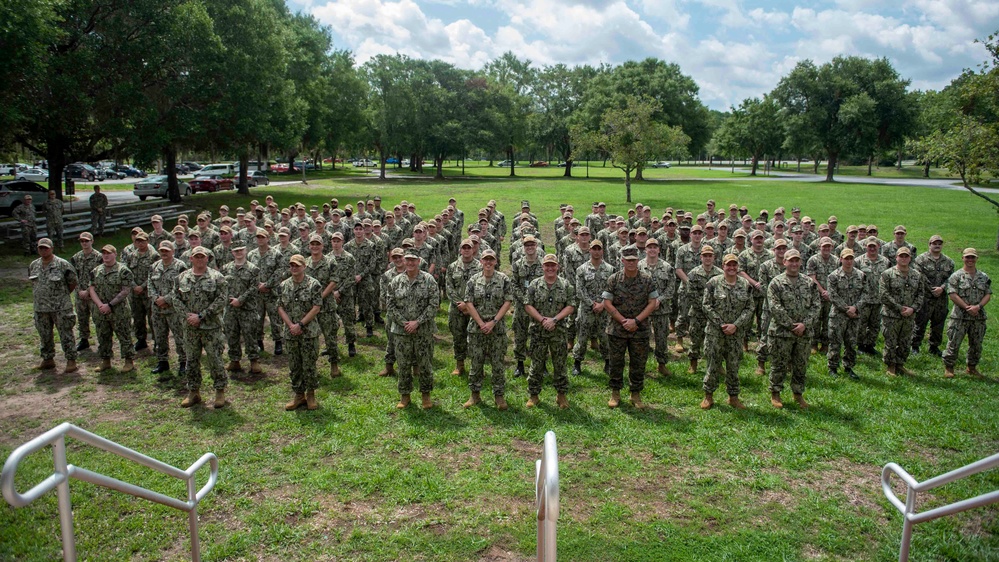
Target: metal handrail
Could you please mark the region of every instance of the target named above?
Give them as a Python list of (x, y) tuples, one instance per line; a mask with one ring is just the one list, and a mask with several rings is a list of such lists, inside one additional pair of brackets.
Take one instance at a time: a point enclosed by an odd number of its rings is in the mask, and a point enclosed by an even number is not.
[(549, 431), (545, 434), (542, 458), (536, 461), (536, 492), (537, 524), (537, 562), (556, 562), (556, 527), (559, 514), (560, 501), (559, 496), (559, 476), (558, 455), (556, 437), (553, 431)]
[[(5, 462), (0, 478), (0, 486), (4, 498), (12, 507), (24, 507), (53, 489), (57, 491), (64, 559), (68, 562), (76, 560), (76, 553), (72, 511), (69, 490), (69, 479), (74, 478), (168, 506), (188, 513), (191, 538), (192, 560), (196, 562), (200, 561), (200, 544), (198, 534), (197, 504), (214, 488), (218, 480), (218, 458), (212, 453), (206, 453), (186, 470), (181, 470), (101, 437), (68, 423), (63, 423), (15, 449)], [(183, 501), (88, 470), (67, 463), (65, 439), (67, 435), (97, 448), (137, 463), (187, 483), (187, 500)], [(18, 466), (25, 457), (48, 445), (53, 445), (55, 473), (23, 494), (15, 489), (15, 477)], [(201, 489), (196, 491), (195, 475), (206, 463), (210, 465), (210, 476), (208, 481)]]
[[(899, 558), (900, 562), (908, 561), (913, 527), (916, 524), (999, 502), (999, 489), (991, 492), (936, 508), (920, 513), (916, 512), (917, 494), (990, 469), (999, 466), (999, 453), (922, 482), (917, 482), (910, 474), (895, 463), (888, 463), (883, 469), (881, 478), (883, 491), (887, 499), (904, 516), (903, 529)], [(907, 486), (905, 504), (900, 500), (891, 488), (891, 473), (898, 476)]]

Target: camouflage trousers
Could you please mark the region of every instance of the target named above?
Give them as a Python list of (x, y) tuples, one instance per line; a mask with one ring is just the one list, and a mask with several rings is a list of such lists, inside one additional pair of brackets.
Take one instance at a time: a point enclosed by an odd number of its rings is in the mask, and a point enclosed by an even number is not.
[(530, 350), (531, 354), (531, 365), (528, 378), (528, 390), (531, 395), (540, 394), (543, 384), (546, 361), (550, 358), (552, 363), (553, 385), (557, 392), (562, 393), (568, 392), (569, 382), (566, 372), (566, 362), (568, 354), (566, 333), (559, 330), (552, 332), (543, 331), (540, 327), (532, 326)]
[(688, 355), (690, 359), (699, 359), (702, 355), (707, 320), (705, 316), (699, 312), (692, 311), (689, 315), (689, 332), (691, 344), (688, 350)]
[(751, 336), (755, 334), (761, 342), (764, 338), (765, 333), (763, 326), (764, 306), (765, 297), (762, 295), (756, 295), (754, 292), (753, 301), (753, 306), (754, 310), (753, 315), (755, 330), (751, 329), (747, 330), (745, 334), (744, 340), (748, 342)]
[(82, 299), (77, 296), (75, 300), (75, 309), (78, 322), (78, 326), (80, 339), (89, 339), (91, 334), (90, 326), (92, 313), (91, 304), (92, 301), (88, 299)]
[(53, 241), (58, 251), (63, 251), (64, 247), (64, 226), (62, 220), (47, 220), (46, 221), (48, 237)]
[(858, 346), (863, 347), (869, 347), (873, 348), (877, 342), (878, 335), (880, 331), (881, 312), (882, 306), (878, 303), (861, 303), (858, 311), (860, 316), (857, 336)]
[(407, 334), (397, 334), (393, 334), (396, 359), (398, 363), (397, 375), (398, 379), (398, 390), (401, 395), (412, 394), (413, 388), (414, 369), (419, 377), (419, 392), (432, 392), (434, 384), (432, 359), (433, 351), (433, 335), (429, 333)]
[(109, 359), (113, 357), (113, 340), (116, 336), (119, 341), (120, 353), (122, 358), (133, 358), (135, 353), (133, 346), (130, 312), (126, 303), (119, 303), (115, 309), (108, 315), (101, 314), (97, 308), (93, 309), (95, 328), (98, 340), (98, 355), (103, 359)]
[(304, 393), (318, 388), (319, 384), (317, 365), (319, 354), (319, 337), (308, 337), (304, 336), (291, 336), (284, 341), (285, 351), (288, 355), (288, 360), (292, 390), (297, 393)]
[(352, 344), (356, 342), (356, 335), (355, 320), (356, 316), (355, 295), (355, 288), (351, 287), (346, 293), (341, 292), (341, 298), (338, 304), (338, 315), (342, 321), (345, 335), (345, 343)]
[(506, 384), (504, 358), (508, 343), (506, 333), (495, 334), (468, 333), (468, 337), (471, 365), (468, 377), (469, 388), (473, 392), (480, 392), (483, 386), (485, 366), (488, 362), (491, 369), (491, 380), (494, 396), (504, 396)]
[(336, 310), (330, 310), (328, 311), (320, 311), (317, 317), (325, 342), (326, 349), (329, 353), (329, 357), (331, 364), (335, 364), (339, 363), (339, 355), (337, 339), (338, 335), (340, 318)]
[(37, 239), (37, 231), (35, 225), (33, 224), (29, 226), (21, 225), (21, 235), (22, 247), (25, 253), (32, 255), (37, 253), (36, 243)]
[(172, 332), (179, 362), (186, 363), (186, 355), (184, 343), (184, 315), (178, 312), (167, 314), (154, 313), (152, 317), (152, 328), (154, 344), (154, 350), (158, 361), (168, 361), (169, 351), (169, 337)]
[(850, 318), (844, 314), (838, 314), (831, 317), (828, 327), (827, 365), (830, 370), (839, 369), (841, 353), (844, 368), (852, 369), (856, 363), (857, 335), (860, 322), (859, 318)]
[(91, 211), (91, 233), (94, 237), (103, 235), (106, 218), (106, 212)]
[(258, 327), (257, 332), (261, 341), (265, 332), (264, 327), (265, 316), (269, 321), (271, 337), (274, 342), (282, 341), (283, 337), (282, 329), (283, 325), (283, 321), (278, 312), (278, 295), (272, 290), (271, 292), (262, 294), (261, 302), (258, 306)]
[(771, 392), (783, 392), (785, 377), (790, 373), (791, 377), (790, 386), (794, 394), (803, 394), (805, 389), (806, 373), (810, 350), (811, 340), (808, 336), (796, 337), (771, 337), (767, 338), (770, 346), (771, 364), (769, 378)]
[(523, 304), (513, 304), (514, 308), (512, 324), (512, 328), (514, 335), (514, 359), (517, 361), (523, 361), (527, 358), (528, 354), (529, 329), (532, 320), (526, 312)]
[[(355, 287), (355, 298), (358, 308), (359, 315), (363, 321), (366, 328), (373, 328), (374, 324), (375, 313), (378, 304), (376, 288), (376, 284), (365, 276)], [(350, 319), (353, 324), (354, 319), (352, 316)]]
[(448, 319), (448, 327), (453, 339), (453, 350), (455, 361), (463, 361), (467, 358), (468, 346), (468, 341), (467, 328), (470, 321), (471, 317), (462, 313), (458, 308), (453, 306), (449, 306)]
[(53, 359), (55, 355), (54, 328), (58, 329), (62, 351), (66, 359), (75, 361), (77, 357), (75, 333), (76, 316), (72, 308), (61, 311), (51, 312), (34, 312), (34, 323), (40, 337), (41, 347), (41, 359), (46, 360)]
[(689, 334), (689, 315), (690, 309), (687, 292), (685, 287), (681, 287), (677, 292), (676, 300), (678, 303), (678, 308), (677, 317), (675, 323), (675, 333), (678, 341), (683, 341), (681, 339)]
[(950, 319), (947, 326), (947, 346), (942, 356), (945, 365), (952, 367), (956, 364), (959, 350), (965, 335), (967, 335), (969, 347), (967, 355), (967, 363), (969, 367), (977, 366), (981, 358), (983, 341), (986, 331), (986, 321), (971, 321)]
[(649, 333), (645, 333), (628, 338), (620, 338), (616, 336), (607, 335), (607, 348), (608, 354), (607, 358), (610, 364), (608, 370), (610, 377), (610, 390), (618, 390), (624, 389), (624, 355), (628, 354), (628, 386), (632, 392), (641, 392), (645, 385), (645, 364), (649, 359)]
[(200, 390), (202, 383), (201, 363), (203, 350), (205, 353), (209, 372), (215, 389), (226, 389), (228, 382), (228, 376), (223, 367), (222, 357), (223, 335), (219, 331), (192, 327), (185, 322), (184, 331), (185, 352), (187, 357), (186, 385), (188, 390), (195, 391)]
[(927, 324), (930, 324), (929, 347), (938, 349), (942, 343), (943, 333), (949, 310), (948, 305), (949, 299), (945, 291), (941, 296), (936, 298), (930, 297), (925, 299), (923, 305), (917, 313), (911, 343), (913, 349), (919, 348), (925, 335)]
[(579, 361), (584, 360), (586, 351), (592, 338), (597, 338), (599, 342), (599, 351), (603, 358), (608, 358), (608, 340), (605, 331), (607, 319), (607, 313), (595, 314), (590, 310), (585, 311), (581, 308), (589, 305), (582, 304), (576, 316), (576, 333), (577, 337), (573, 349), (573, 359)]
[(821, 300), (821, 304), (819, 314), (814, 327), (813, 332), (815, 335), (812, 344), (819, 345), (828, 344), (829, 339), (828, 332), (829, 321), (831, 309), (831, 301), (825, 300)]
[(670, 300), (670, 304), (668, 310), (668, 314), (669, 324), (675, 327), (677, 326), (677, 321), (680, 307), (679, 300), (679, 294), (676, 297)]
[(227, 341), (228, 357), (230, 361), (241, 361), (244, 346), (247, 357), (252, 361), (259, 359), (259, 351), (257, 342), (261, 339), (259, 313), (257, 307), (249, 308), (227, 306), (225, 312), (223, 320), (223, 331)]
[(727, 392), (729, 396), (738, 396), (740, 389), (739, 366), (743, 353), (742, 343), (744, 338), (738, 335), (729, 336), (722, 334), (711, 333), (706, 336), (705, 349), (705, 354), (707, 362), (706, 373), (703, 379), (703, 390), (707, 393), (714, 393), (719, 384), (719, 379), (724, 375)]
[(657, 363), (667, 363), (670, 359), (670, 353), (667, 341), (669, 333), (669, 314), (659, 314), (653, 313), (650, 319), (653, 332), (654, 346), (654, 355)]
[(129, 303), (132, 316), (133, 333), (135, 337), (136, 341), (147, 341), (148, 333), (152, 325), (151, 316), (151, 302), (148, 293), (144, 292), (138, 295), (131, 293), (129, 296)]
[(911, 340), (911, 336), (915, 322), (915, 315), (904, 318), (895, 318), (882, 315), (881, 320), (884, 342), (883, 355), (883, 362), (887, 365), (903, 365), (908, 357)]
[(765, 305), (762, 315), (760, 324), (759, 347), (757, 353), (757, 361), (760, 363), (766, 363), (768, 359), (770, 346), (769, 343), (770, 339), (768, 333), (770, 322), (770, 315), (769, 308)]

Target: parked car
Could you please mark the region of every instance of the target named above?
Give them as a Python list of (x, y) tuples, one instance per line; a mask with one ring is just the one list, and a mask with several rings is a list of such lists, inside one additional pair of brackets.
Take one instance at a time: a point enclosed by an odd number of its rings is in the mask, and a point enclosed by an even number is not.
[(31, 181), (36, 182), (47, 182), (49, 177), (48, 171), (40, 168), (29, 168), (25, 170), (18, 172), (16, 176), (17, 180)]
[(265, 172), (259, 170), (255, 170), (247, 173), (248, 187), (256, 187), (262, 185), (269, 185), (269, 179)]
[(186, 161), (181, 164), (186, 167), (189, 172), (195, 172), (201, 170), (203, 166), (196, 162)]
[(118, 180), (126, 178), (126, 174), (119, 172), (112, 167), (102, 167), (97, 169), (98, 175), (98, 179), (101, 179), (100, 176), (103, 175), (104, 179), (111, 180)]
[(220, 175), (212, 176), (197, 176), (189, 183), (192, 193), (205, 192), (214, 192), (234, 189), (234, 183), (232, 179), (224, 177)]
[[(166, 198), (168, 186), (168, 175), (156, 175), (142, 180), (134, 184), (133, 194), (138, 197), (141, 201), (145, 201), (149, 197), (157, 197)], [(186, 182), (178, 181), (178, 188), (182, 197), (190, 196), (193, 192), (191, 186)]]
[(667, 168), (667, 169), (671, 168), (671, 164), (669, 162), (665, 161), (658, 161), (660, 162), (656, 162), (651, 165), (652, 168)]
[[(567, 162), (562, 162), (557, 165), (557, 167), (564, 168), (567, 166)], [(573, 163), (572, 161), (572, 166), (573, 168), (578, 167), (581, 165), (579, 163), (574, 161)]]
[(394, 157), (390, 157), (385, 160), (386, 165), (387, 164), (399, 164), (399, 159)]
[(376, 165), (372, 160), (368, 159), (359, 159), (353, 162), (354, 167), (372, 167)]
[(17, 172), (23, 171), (28, 169), (30, 167), (26, 164), (22, 163), (12, 163), (8, 164), (0, 164), (0, 175), (16, 175)]
[(116, 171), (122, 173), (127, 177), (143, 178), (147, 176), (146, 172), (143, 171), (129, 165), (119, 164), (114, 167)]
[(530, 167), (534, 168), (549, 167), (549, 163), (545, 161), (536, 161), (532, 163), (531, 162)]
[(194, 173), (194, 178), (197, 179), (204, 177), (212, 177), (217, 176), (231, 178), (235, 176), (238, 169), (238, 167), (231, 164), (209, 164)]
[(66, 166), (64, 170), (68, 177), (94, 182), (98, 176), (97, 170), (88, 164), (80, 163), (74, 163)]
[(32, 203), (36, 210), (40, 212), (47, 197), (47, 188), (35, 182), (24, 180), (12, 180), (0, 183), (0, 214), (10, 215), (16, 207), (24, 204), (24, 196), (31, 195), (33, 200)]
[[(176, 175), (184, 175), (189, 173), (188, 168), (182, 164), (175, 164)], [(164, 167), (159, 172), (159, 174), (164, 175), (168, 174), (168, 169)]]
[(284, 173), (288, 171), (288, 163), (278, 163), (271, 166), (271, 171), (277, 173)]
[(511, 167), (512, 162), (509, 160), (503, 160), (496, 165), (499, 167)]

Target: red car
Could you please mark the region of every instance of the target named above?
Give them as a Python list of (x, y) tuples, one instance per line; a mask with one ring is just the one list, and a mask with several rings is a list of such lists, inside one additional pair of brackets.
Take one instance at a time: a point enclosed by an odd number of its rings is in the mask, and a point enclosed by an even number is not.
[(532, 163), (531, 162), (530, 167), (549, 167), (549, 166), (548, 162), (544, 161), (536, 161)]
[(192, 193), (205, 192), (215, 192), (223, 190), (234, 190), (234, 183), (232, 179), (221, 177), (223, 176), (212, 176), (210, 177), (203, 177), (192, 180), (188, 182), (191, 189)]

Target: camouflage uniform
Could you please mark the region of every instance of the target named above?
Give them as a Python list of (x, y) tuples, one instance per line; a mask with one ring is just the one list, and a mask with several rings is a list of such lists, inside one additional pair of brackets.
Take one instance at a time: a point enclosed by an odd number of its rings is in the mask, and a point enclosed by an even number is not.
[[(647, 317), (644, 321), (637, 323), (637, 331), (629, 332), (617, 322), (609, 321), (605, 330), (608, 337), (609, 386), (612, 391), (620, 391), (623, 387), (623, 375), (626, 352), (629, 357), (629, 387), (632, 392), (640, 392), (644, 389), (645, 369), (649, 351), (650, 322)], [(636, 318), (645, 308), (651, 299), (657, 299), (658, 295), (655, 284), (650, 275), (639, 270), (634, 277), (628, 278), (623, 270), (610, 275), (603, 295), (604, 299), (610, 301), (624, 318)]]
[[(356, 283), (354, 295), (360, 317), (364, 322), (366, 329), (373, 329), (375, 312), (377, 305), (377, 298), (376, 285), (378, 276), (382, 271), (381, 266), (384, 262), (377, 254), (377, 249), (374, 243), (366, 237), (360, 244), (356, 238), (344, 245), (344, 250), (350, 253), (356, 259), (356, 275), (360, 275), (361, 279)], [(353, 309), (349, 310), (341, 308), (345, 321), (353, 323), (355, 318)]]
[[(763, 306), (767, 285), (760, 281), (760, 269), (763, 263), (773, 259), (774, 253), (764, 248), (760, 253), (755, 252), (752, 247), (747, 249), (738, 254), (739, 270), (746, 273), (751, 279), (760, 283), (760, 289), (751, 288), (753, 299), (753, 313), (756, 325), (756, 333), (762, 342), (764, 334), (762, 324)], [(749, 328), (743, 334), (748, 338), (752, 330), (752, 322)]]
[(607, 286), (607, 281), (614, 272), (614, 268), (602, 260), (599, 265), (595, 266), (588, 260), (576, 269), (574, 286), (578, 303), (574, 303), (576, 310), (576, 340), (573, 349), (573, 357), (575, 361), (583, 361), (591, 338), (597, 338), (599, 342), (599, 350), (602, 357), (606, 360), (609, 356), (607, 336), (605, 330), (608, 316), (605, 310), (599, 313), (593, 312), (593, 304), (603, 301), (603, 292)]
[(92, 272), (91, 285), (102, 302), (111, 306), (111, 312), (107, 315), (101, 314), (97, 307), (93, 305), (93, 316), (98, 339), (98, 354), (103, 359), (110, 359), (113, 355), (113, 336), (118, 338), (122, 358), (130, 359), (135, 356), (132, 342), (131, 317), (128, 300), (124, 299), (113, 306), (110, 301), (126, 287), (130, 293), (134, 285), (132, 272), (121, 262), (116, 262), (109, 271), (103, 264), (97, 266)]
[(579, 267), (590, 259), (588, 250), (584, 250), (579, 247), (578, 243), (574, 243), (566, 247), (559, 257), (560, 259), (560, 273), (575, 289), (576, 277), (576, 272)]
[(19, 222), (22, 239), (22, 246), (26, 255), (37, 254), (36, 244), (37, 234), (36, 213), (33, 205), (21, 204), (12, 211), (11, 216)]
[[(839, 267), (839, 260), (831, 254), (827, 260), (823, 260), (821, 253), (817, 253), (808, 259), (806, 270), (806, 274), (810, 276), (814, 275), (816, 281), (820, 286), (828, 291), (828, 276)], [(831, 307), (831, 301), (827, 299), (821, 299), (821, 305), (820, 312), (816, 320), (817, 324), (815, 329), (813, 341), (814, 344), (828, 346), (828, 334), (829, 318)]]
[(64, 248), (64, 231), (63, 222), (64, 204), (62, 200), (55, 198), (46, 200), (43, 205), (46, 222), (48, 237), (52, 239), (60, 253)]
[(95, 237), (103, 235), (103, 231), (107, 215), (106, 210), (109, 204), (107, 197), (104, 193), (94, 193), (89, 199), (89, 204), (91, 212), (91, 232)]
[[(469, 375), (469, 387), (472, 392), (481, 392), (484, 376), (484, 367), (487, 362), (491, 365), (491, 379), (494, 396), (500, 397), (505, 395), (505, 375), (504, 360), (507, 344), (505, 321), (497, 322), (490, 334), (483, 334), (475, 321), (468, 322), (468, 345), (471, 364)], [(505, 301), (514, 301), (513, 283), (508, 276), (496, 270), (491, 278), (487, 278), (481, 273), (474, 275), (466, 285), (465, 302), (473, 304), (481, 319), (485, 322), (494, 319)]]
[(880, 245), (880, 254), (885, 257), (892, 264), (896, 263), (896, 258), (898, 250), (902, 247), (908, 247), (914, 260), (917, 255), (916, 246), (906, 241), (899, 245), (894, 239), (893, 241)]
[[(913, 265), (923, 275), (925, 284), (924, 297), (924, 303), (917, 313), (911, 343), (913, 349), (919, 349), (925, 334), (927, 323), (930, 323), (929, 347), (938, 351), (942, 341), (949, 301), (947, 286), (948, 279), (954, 273), (955, 267), (954, 260), (943, 254), (935, 260), (930, 252), (925, 252), (913, 260)], [(943, 287), (942, 295), (935, 297), (931, 294), (934, 287)]]
[[(977, 366), (982, 355), (982, 345), (986, 331), (987, 317), (985, 308), (981, 308), (977, 316), (972, 316), (959, 306), (954, 306), (951, 310), (947, 327), (947, 346), (942, 356), (945, 366), (953, 367), (957, 361), (959, 349), (965, 335), (968, 336), (969, 347), (967, 355), (967, 364), (969, 368)], [(973, 276), (960, 269), (949, 277), (946, 290), (948, 294), (956, 294), (968, 304), (977, 304), (987, 295), (991, 294), (991, 279), (979, 269)]]
[(855, 267), (864, 272), (865, 276), (866, 287), (861, 302), (857, 339), (858, 349), (873, 352), (880, 331), (881, 311), (881, 303), (879, 293), (879, 285), (881, 274), (891, 266), (886, 258), (880, 255), (874, 260), (870, 260), (865, 253), (855, 258)]
[(41, 339), (41, 356), (43, 360), (52, 360), (55, 355), (55, 346), (52, 327), (58, 328), (62, 350), (67, 361), (76, 361), (77, 355), (74, 328), (76, 319), (70, 294), (78, 284), (77, 272), (69, 262), (54, 255), (51, 262), (46, 265), (41, 258), (35, 259), (29, 266), (29, 279), (32, 283), (34, 323)]
[[(176, 291), (180, 274), (187, 269), (186, 265), (178, 259), (174, 259), (169, 266), (164, 266), (162, 259), (155, 262), (150, 271), (148, 285), (148, 297), (151, 303), (152, 315), (152, 327), (154, 342), (154, 348), (158, 361), (164, 362), (168, 361), (169, 349), (169, 336), (172, 332), (179, 362), (186, 365), (186, 355), (184, 345), (184, 330), (185, 320), (184, 316), (179, 310)], [(162, 309), (154, 304), (159, 297), (163, 297), (168, 307)]]
[[(769, 351), (772, 358), (770, 372), (770, 391), (778, 393), (782, 391), (787, 373), (791, 373), (791, 389), (794, 394), (804, 394), (807, 364), (810, 352), (810, 341), (820, 309), (820, 297), (816, 283), (804, 274), (800, 274), (795, 278), (789, 277), (786, 272), (777, 276), (770, 282), (767, 292), (771, 315), (768, 336)], [(792, 331), (795, 323), (803, 323), (806, 329), (801, 336), (796, 336)]]
[[(688, 335), (689, 327), (689, 317), (690, 303), (688, 297), (688, 282), (681, 281), (677, 289), (676, 296), (678, 304), (678, 314), (675, 325), (675, 333), (678, 340)], [(677, 248), (674, 270), (682, 269), (688, 278), (693, 269), (700, 265), (700, 251), (703, 244), (696, 247), (691, 243), (686, 243)]]
[(134, 291), (129, 293), (129, 300), (132, 318), (134, 336), (137, 342), (143, 342), (147, 340), (148, 330), (152, 328), (151, 305), (148, 295), (148, 279), (153, 263), (159, 260), (158, 253), (150, 247), (145, 253), (141, 253), (136, 250), (127, 255), (123, 260), (133, 275), (134, 287), (142, 287), (143, 291), (137, 295)]
[[(727, 393), (731, 396), (738, 396), (740, 389), (738, 371), (743, 352), (743, 342), (752, 325), (754, 310), (752, 289), (746, 279), (737, 276), (734, 284), (730, 285), (722, 274), (711, 278), (706, 284), (702, 300), (702, 307), (707, 320), (705, 353), (707, 361), (706, 373), (703, 382), (703, 392), (713, 394), (717, 388), (724, 364), (724, 371)], [(723, 334), (722, 324), (735, 324), (737, 329), (733, 335)]]
[[(541, 393), (547, 358), (551, 358), (553, 373), (553, 385), (558, 393), (568, 392), (569, 381), (566, 372), (567, 345), (569, 329), (565, 317), (556, 326), (554, 331), (545, 330), (540, 323), (532, 321), (529, 328), (530, 338), (531, 367), (528, 379), (529, 395), (537, 395)], [(573, 287), (563, 277), (556, 277), (555, 281), (550, 287), (542, 276), (530, 282), (525, 295), (525, 304), (531, 305), (545, 318), (553, 318), (567, 306), (575, 306), (576, 300)]]
[(344, 251), (340, 254), (330, 253), (334, 260), (331, 265), (331, 278), (336, 283), (335, 287), (340, 293), (337, 310), (344, 327), (345, 341), (348, 345), (354, 344), (356, 340), (355, 319), (355, 272), (358, 267), (354, 256), (348, 252)]
[(659, 308), (653, 311), (650, 318), (655, 342), (655, 358), (658, 363), (668, 363), (670, 356), (667, 341), (669, 333), (669, 316), (673, 301), (677, 283), (677, 279), (673, 267), (663, 259), (659, 259), (654, 267), (650, 267), (645, 259), (639, 262), (639, 269), (651, 276), (658, 292)]
[[(323, 300), (320, 310), (316, 318), (325, 341), (326, 350), (328, 351), (331, 364), (339, 364), (339, 354), (337, 342), (340, 321), (336, 299), (331, 291)], [(306, 262), (305, 273), (320, 283), (320, 293), (333, 281), (332, 270), (335, 259), (330, 255), (324, 256), (316, 263), (311, 255), (305, 257)]]
[(708, 281), (716, 276), (723, 275), (723, 271), (713, 264), (710, 270), (706, 270), (702, 264), (688, 272), (687, 300), (689, 305), (687, 316), (689, 320), (689, 326), (691, 343), (688, 353), (689, 359), (696, 360), (701, 357), (706, 333), (707, 318), (703, 306), (703, 299), (704, 291)]
[[(380, 304), (382, 311), (387, 312), (387, 296), (391, 282), (396, 276), (404, 272), (400, 271), (393, 265), (379, 277), (379, 286)], [(386, 350), (384, 362), (387, 365), (393, 365), (396, 361), (394, 335), (391, 330), (386, 329)], [(465, 336), (463, 331), (460, 339), (455, 339), (455, 350), (457, 348), (459, 341), (464, 342)]]
[(768, 332), (770, 321), (770, 311), (769, 303), (767, 299), (767, 289), (771, 281), (778, 275), (784, 272), (786, 266), (781, 262), (779, 264), (775, 258), (762, 263), (759, 270), (759, 279), (755, 279), (761, 284), (762, 291), (764, 296), (759, 330), (760, 336), (759, 335), (760, 344), (757, 353), (757, 359), (758, 363), (765, 364), (769, 356), (769, 341)]
[[(318, 322), (314, 319), (307, 324), (301, 325), (302, 333), (296, 336), (291, 334), (289, 327), (282, 322), (283, 340), (287, 345), (288, 360), (292, 390), (296, 393), (304, 393), (318, 388), (319, 382), (317, 370), (317, 363), (319, 355), (319, 337), (322, 331)], [(307, 275), (298, 283), (293, 277), (289, 277), (282, 282), (278, 294), (278, 305), (293, 323), (298, 323), (315, 307), (323, 307), (322, 287), (319, 281)]]
[(227, 246), (221, 243), (211, 249), (214, 259), (214, 266), (217, 270), (222, 271), (226, 265), (233, 262), (234, 260), (231, 249), (231, 242), (229, 246)]
[(446, 296), (449, 301), (448, 318), (448, 326), (453, 338), (454, 356), (455, 360), (459, 362), (466, 360), (468, 349), (468, 327), (471, 322), (471, 316), (459, 311), (458, 304), (465, 301), (465, 291), (471, 278), (480, 273), (482, 269), (480, 262), (474, 258), (466, 265), (460, 257), (449, 265), (446, 274)]
[(247, 260), (255, 265), (259, 271), (259, 282), (264, 284), (270, 291), (261, 293), (258, 307), (260, 328), (258, 332), (262, 340), (264, 319), (265, 315), (270, 320), (270, 333), (274, 342), (282, 341), (282, 328), (283, 323), (277, 311), (278, 301), (281, 282), (288, 277), (289, 273), (287, 262), (282, 260), (281, 253), (274, 248), (269, 248), (265, 255), (261, 255), (259, 248), (255, 248), (248, 252)]
[[(398, 363), (398, 390), (401, 395), (409, 395), (413, 389), (413, 374), (415, 369), (419, 376), (419, 388), (421, 392), (430, 393), (433, 389), (433, 334), (436, 328), (435, 317), (439, 307), (440, 292), (437, 284), (429, 273), (418, 271), (412, 281), (406, 273), (395, 276), (390, 283), (386, 296), (386, 321), (387, 329), (392, 331), (395, 344), (395, 352)], [(407, 321), (419, 321), (419, 328), (412, 334), (406, 332), (404, 326)]]
[[(257, 289), (259, 281), (259, 269), (247, 260), (242, 266), (237, 266), (234, 261), (225, 265), (221, 271), (226, 281), (227, 289), (223, 321), (223, 330), (227, 340), (228, 360), (236, 362), (242, 359), (243, 346), (245, 346), (246, 355), (252, 361), (259, 359), (258, 342), (260, 338), (260, 294)], [(228, 301), (235, 297), (240, 303), (239, 307), (233, 307)]]
[[(867, 284), (864, 272), (855, 267), (849, 275), (840, 267), (828, 275), (826, 288), (829, 292), (831, 308), (828, 332), (827, 364), (830, 372), (839, 368), (842, 347), (843, 366), (847, 369), (852, 369), (856, 361), (857, 330), (860, 322), (860, 304)], [(847, 309), (851, 306), (856, 307), (858, 316), (851, 319), (847, 314)]]
[[(884, 339), (883, 360), (885, 364), (903, 366), (909, 354), (909, 346), (916, 316), (923, 302), (923, 276), (914, 268), (910, 268), (907, 274), (903, 275), (895, 266), (881, 273), (879, 288), (879, 294), (882, 306), (881, 316), (882, 332)], [(904, 306), (914, 308), (914, 314), (907, 317), (901, 317), (901, 310)]]
[[(181, 273), (177, 282), (176, 301), (178, 312), (183, 317), (185, 349), (188, 362), (186, 373), (186, 386), (189, 391), (199, 391), (202, 383), (201, 365), (202, 351), (204, 350), (215, 390), (225, 390), (229, 378), (223, 367), (222, 358), (223, 337), (222, 328), (222, 316), (228, 292), (226, 280), (220, 272), (208, 268), (205, 273), (199, 276), (189, 269)], [(201, 318), (200, 325), (196, 327), (187, 323), (186, 314), (198, 314)]]
[(159, 248), (159, 244), (164, 241), (174, 242), (173, 237), (170, 231), (162, 229), (158, 232), (154, 230), (148, 233), (148, 238), (149, 246), (155, 251)]
[(91, 316), (91, 302), (88, 298), (81, 298), (78, 292), (87, 290), (90, 286), (94, 269), (101, 264), (101, 255), (99, 251), (93, 251), (86, 255), (81, 249), (69, 260), (77, 273), (79, 281), (75, 303), (75, 308), (78, 324), (80, 340), (89, 340), (91, 332), (90, 328)]

